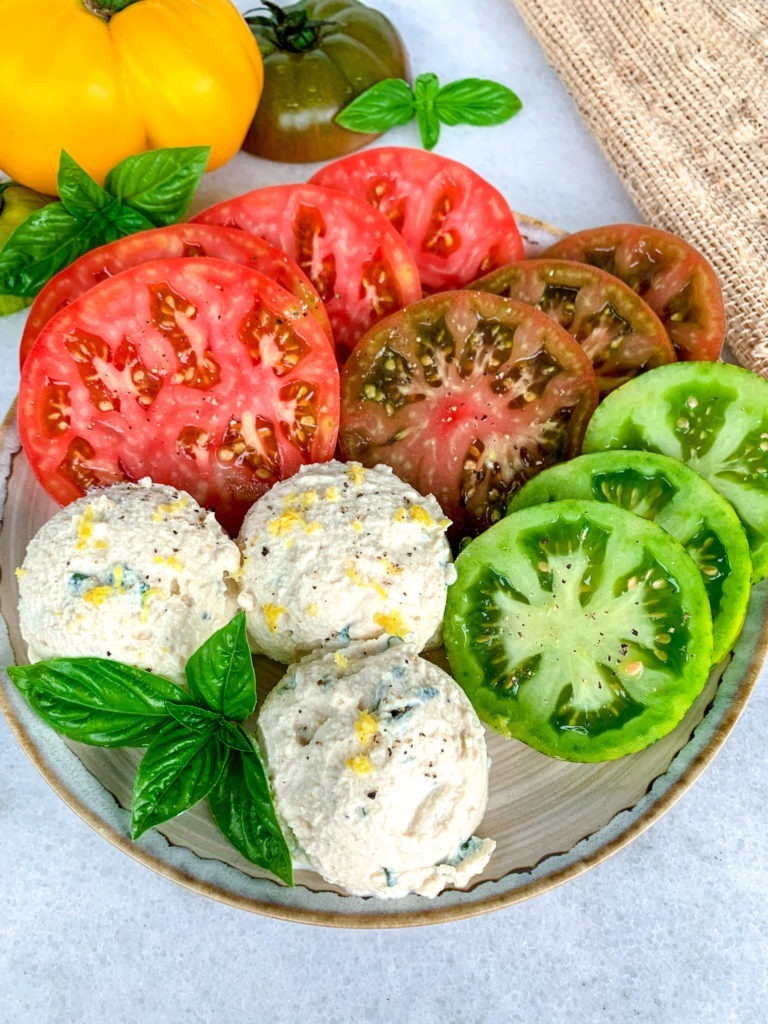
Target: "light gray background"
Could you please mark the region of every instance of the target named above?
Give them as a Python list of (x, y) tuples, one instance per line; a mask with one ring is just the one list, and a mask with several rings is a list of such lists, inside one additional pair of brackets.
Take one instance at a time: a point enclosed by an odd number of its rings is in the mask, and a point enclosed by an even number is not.
[[(763, 1024), (768, 1018), (768, 882), (768, 772), (765, 765), (768, 701), (764, 677), (724, 748), (708, 771), (667, 815), (626, 849), (578, 879), (536, 900), (467, 921), (418, 929), (373, 932), (316, 928), (259, 918), (192, 894), (147, 870), (106, 843), (58, 799), (22, 753), (5, 722), (0, 722), (0, 1024), (229, 1022), (375, 1024), (401, 1020), (411, 1024), (648, 1022), (652, 1024)], [(519, 91), (525, 108), (513, 122), (495, 129), (445, 129), (437, 151), (465, 161), (500, 187), (515, 208), (571, 230), (638, 216), (523, 23), (506, 0), (427, 2), (378, 0), (377, 6), (398, 23), (411, 55), (413, 72), (434, 71), (445, 81), (470, 75), (500, 79)], [(195, 207), (236, 190), (309, 176), (312, 167), (286, 167), (241, 158), (205, 180)], [(16, 359), (23, 314), (0, 321), (0, 401), (7, 409), (17, 388)], [(415, 125), (389, 134), (386, 142), (417, 145)]]

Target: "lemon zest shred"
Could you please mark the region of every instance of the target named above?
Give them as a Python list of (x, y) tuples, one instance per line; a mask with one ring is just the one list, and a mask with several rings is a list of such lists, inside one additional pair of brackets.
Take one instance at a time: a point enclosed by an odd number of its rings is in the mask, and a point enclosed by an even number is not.
[(358, 775), (365, 775), (370, 773), (373, 769), (373, 765), (368, 757), (364, 755), (360, 755), (347, 759), (345, 765)]
[(348, 474), (351, 481), (355, 486), (360, 486), (364, 481), (368, 471), (361, 465), (356, 463), (349, 464)]
[(366, 580), (360, 575), (354, 565), (348, 563), (345, 570), (346, 576), (357, 586), (374, 590), (381, 598), (386, 600), (388, 595), (386, 589), (379, 583), (374, 580)]
[(188, 497), (183, 496), (171, 503), (163, 503), (159, 505), (152, 515), (153, 522), (161, 522), (166, 515), (172, 515), (180, 511), (186, 507), (189, 501)]
[(403, 639), (411, 632), (411, 628), (407, 624), (400, 612), (395, 610), (387, 613), (383, 612), (376, 613), (373, 617), (375, 622), (388, 634)]
[(280, 617), (286, 613), (286, 607), (268, 603), (263, 606), (262, 610), (270, 631), (274, 633), (276, 631)]
[(361, 746), (367, 746), (370, 742), (372, 738), (379, 730), (378, 720), (369, 712), (365, 710), (361, 710), (356, 721), (354, 726), (357, 739)]

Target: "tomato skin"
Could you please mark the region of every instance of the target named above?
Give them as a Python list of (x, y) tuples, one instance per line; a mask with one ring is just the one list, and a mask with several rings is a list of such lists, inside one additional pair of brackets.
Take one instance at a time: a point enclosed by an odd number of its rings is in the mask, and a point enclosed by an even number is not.
[(63, 148), (101, 184), (109, 169), (126, 157), (155, 147), (211, 145), (208, 170), (218, 167), (237, 153), (261, 94), (263, 70), (257, 44), (231, 0), (138, 0), (106, 20), (78, 0), (0, 0), (0, 21), (12, 47), (0, 63), (0, 166), (9, 176), (44, 193), (56, 194), (60, 153)]
[(39, 333), (52, 316), (97, 283), (133, 266), (156, 259), (210, 256), (249, 265), (272, 279), (303, 302), (331, 341), (332, 332), (325, 308), (311, 282), (288, 256), (265, 240), (234, 229), (202, 224), (177, 224), (136, 233), (89, 251), (56, 275), (45, 285), (32, 304), (21, 339), (19, 357), (21, 367)]
[(388, 314), (421, 298), (421, 288), (417, 266), (411, 250), (385, 217), (360, 199), (335, 190), (306, 184), (274, 186), (258, 189), (210, 207), (193, 218), (194, 222), (238, 227), (265, 238), (288, 254), (308, 276), (324, 302), (330, 319), (339, 359), (343, 361), (366, 330)]
[(523, 244), (513, 213), (501, 193), (474, 171), (459, 162), (432, 152), (404, 147), (377, 147), (336, 161), (322, 168), (309, 180), (313, 183), (350, 193), (369, 203), (386, 216), (414, 252), (425, 293), (462, 288), (479, 276), (524, 257)]
[(235, 533), (247, 508), (278, 479), (294, 474), (303, 463), (330, 460), (335, 450), (339, 409), (338, 374), (332, 348), (320, 327), (293, 296), (252, 268), (207, 257), (149, 261), (101, 282), (55, 316), (44, 328), (23, 366), (17, 412), (22, 445), (41, 486), (62, 505), (94, 487), (145, 476), (187, 490), (205, 507), (214, 508), (222, 525)]
[(702, 254), (678, 236), (650, 226), (634, 224), (615, 224), (580, 231), (566, 237), (549, 247), (541, 256), (581, 261), (599, 267), (620, 278), (637, 292), (660, 318), (668, 333), (680, 360), (718, 360), (722, 348), (726, 327), (725, 311), (720, 285), (714, 270)]
[(433, 493), (453, 523), (453, 538), (480, 532), (502, 517), (507, 498), (540, 469), (578, 453), (586, 425), (598, 401), (596, 376), (582, 348), (558, 325), (530, 306), (487, 293), (458, 291), (435, 294), (385, 319), (362, 338), (343, 367), (340, 446), (344, 456), (370, 466), (383, 462), (423, 494)]
[(388, 78), (408, 78), (408, 65), (404, 45), (393, 25), (381, 13), (353, 0), (301, 0), (284, 8), (286, 16), (305, 11), (309, 19), (330, 22), (318, 29), (315, 43), (298, 52), (280, 46), (272, 30), (251, 23), (264, 63), (264, 87), (261, 99), (242, 148), (259, 157), (291, 163), (316, 162), (351, 152), (369, 143), (376, 136), (347, 130), (336, 124), (333, 118), (358, 95), (379, 81)]

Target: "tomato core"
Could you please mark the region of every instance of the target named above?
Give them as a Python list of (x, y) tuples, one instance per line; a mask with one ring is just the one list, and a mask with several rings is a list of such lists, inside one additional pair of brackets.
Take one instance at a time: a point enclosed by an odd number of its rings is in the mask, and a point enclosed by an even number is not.
[(244, 17), (250, 27), (259, 26), (266, 31), (269, 39), (279, 50), (291, 53), (303, 53), (317, 47), (322, 28), (337, 24), (331, 20), (310, 19), (306, 10), (300, 9), (284, 9), (268, 0), (264, 0), (263, 6), (269, 13), (256, 15), (256, 12), (249, 12)]
[(117, 13), (137, 2), (137, 0), (83, 0), (85, 8), (93, 14), (108, 22)]

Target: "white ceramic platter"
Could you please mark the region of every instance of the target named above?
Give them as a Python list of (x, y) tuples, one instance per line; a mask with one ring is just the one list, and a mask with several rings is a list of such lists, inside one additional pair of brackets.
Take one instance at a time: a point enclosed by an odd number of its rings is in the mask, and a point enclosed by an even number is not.
[[(140, 751), (91, 748), (64, 741), (31, 713), (4, 673), (0, 693), (0, 705), (18, 741), (57, 793), (100, 834), (148, 867), (203, 894), (247, 910), (296, 921), (326, 925), (378, 927), (424, 924), (474, 915), (533, 897), (587, 870), (636, 837), (681, 796), (715, 755), (746, 703), (768, 649), (768, 583), (754, 588), (747, 623), (732, 655), (713, 671), (707, 686), (680, 726), (664, 739), (636, 755), (596, 766), (553, 761), (518, 743), (487, 734), (492, 762), (490, 803), (479, 833), (497, 840), (497, 849), (487, 868), (468, 891), (447, 891), (431, 901), (414, 897), (388, 902), (344, 896), (311, 872), (298, 872), (295, 888), (284, 887), (244, 860), (222, 838), (202, 804), (134, 844), (129, 837), (131, 787)], [(26, 662), (25, 647), (18, 632), (16, 568), (22, 561), (29, 539), (56, 508), (35, 480), (18, 444), (13, 408), (0, 432), (0, 478), (3, 512), (0, 534), (0, 611), (7, 627), (1, 663)], [(256, 665), (262, 698), (282, 670), (263, 660)], [(547, 229), (531, 224), (525, 228), (531, 253)]]

